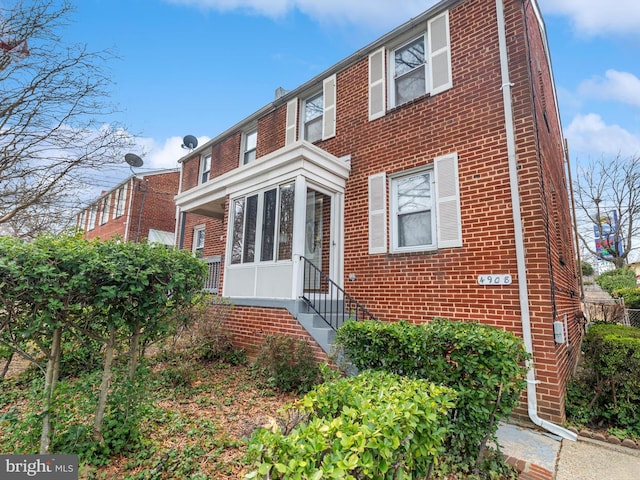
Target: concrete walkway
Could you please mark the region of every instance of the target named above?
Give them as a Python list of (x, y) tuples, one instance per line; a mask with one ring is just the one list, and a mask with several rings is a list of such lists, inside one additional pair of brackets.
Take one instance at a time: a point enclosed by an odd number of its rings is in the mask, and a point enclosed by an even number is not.
[(603, 442), (580, 437), (576, 443), (563, 439), (556, 471), (555, 480), (640, 480), (640, 450), (618, 446)]
[(561, 480), (640, 480), (640, 450), (579, 437), (578, 441), (564, 440), (543, 430), (502, 423), (498, 431), (498, 438), (502, 452), (510, 463), (516, 466), (521, 473), (520, 479)]

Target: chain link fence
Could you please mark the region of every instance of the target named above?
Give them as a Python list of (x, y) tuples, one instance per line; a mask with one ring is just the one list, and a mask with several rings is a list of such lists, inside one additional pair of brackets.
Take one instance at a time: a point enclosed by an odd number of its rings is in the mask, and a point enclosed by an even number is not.
[(640, 309), (629, 309), (627, 310), (628, 318), (628, 324), (635, 327), (640, 328)]

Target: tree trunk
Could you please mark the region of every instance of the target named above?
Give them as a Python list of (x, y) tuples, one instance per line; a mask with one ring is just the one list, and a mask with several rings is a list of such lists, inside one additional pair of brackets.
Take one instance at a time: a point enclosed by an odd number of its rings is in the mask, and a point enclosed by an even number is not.
[(132, 382), (134, 379), (138, 364), (138, 357), (140, 338), (141, 336), (140, 329), (141, 331), (140, 322), (136, 322), (134, 325), (132, 335), (130, 339), (129, 362), (129, 367), (128, 372), (129, 378)]
[(112, 374), (112, 368), (116, 337), (116, 329), (114, 328), (110, 331), (110, 336), (105, 346), (105, 352), (99, 398), (98, 404), (94, 418), (93, 439), (99, 442), (103, 442), (102, 428), (102, 424), (106, 407), (106, 403)]
[(61, 347), (62, 329), (58, 327), (53, 331), (52, 340), (52, 344), (47, 363), (44, 392), (44, 405), (41, 436), (39, 454), (48, 454), (51, 442), (51, 414), (54, 392), (58, 376), (60, 363), (61, 351)]
[(12, 350), (6, 360), (6, 362), (1, 373), (0, 374), (0, 382), (4, 380), (7, 374), (14, 355), (15, 354)]

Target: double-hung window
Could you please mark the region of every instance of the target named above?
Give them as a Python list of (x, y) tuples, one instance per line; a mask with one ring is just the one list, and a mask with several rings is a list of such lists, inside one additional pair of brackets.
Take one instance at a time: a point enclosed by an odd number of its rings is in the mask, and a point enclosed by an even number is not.
[(194, 228), (193, 235), (193, 239), (192, 250), (194, 255), (198, 258), (203, 258), (204, 254), (205, 236), (205, 226), (199, 226)]
[(90, 230), (89, 231), (94, 229), (96, 224), (97, 210), (97, 204), (93, 204), (95, 205), (92, 205), (89, 211), (89, 216), (87, 230)]
[(413, 35), (403, 38), (401, 43), (382, 47), (369, 54), (369, 120), (374, 120), (385, 115), (388, 108), (392, 109), (427, 94), (434, 95), (452, 88), (453, 82), (451, 63), (451, 44), (449, 28), (449, 12), (444, 12), (426, 22), (424, 26), (416, 25)]
[[(458, 171), (458, 158), (456, 152), (438, 157), (429, 165), (388, 176), (384, 172), (369, 176), (369, 254), (415, 252), (462, 246), (462, 233)], [(387, 204), (387, 185), (389, 189), (389, 200)], [(389, 240), (387, 236), (387, 224), (389, 228)]]
[(201, 157), (200, 166), (200, 184), (206, 183), (210, 179), (211, 159), (211, 154), (208, 154)]
[(303, 106), (303, 125), (304, 139), (312, 143), (322, 139), (322, 126), (324, 106), (324, 96), (322, 91), (321, 91), (306, 99)]
[(420, 250), (435, 248), (435, 216), (433, 211), (434, 207), (432, 189), (432, 170), (427, 170), (391, 179), (391, 215), (393, 251)]
[(234, 199), (232, 203), (231, 264), (249, 263), (271, 261), (290, 260), (292, 253), (293, 216), (294, 196), (294, 183), (289, 183)]
[(101, 210), (100, 224), (102, 225), (108, 222), (109, 218), (110, 208), (110, 203), (111, 195), (107, 195), (102, 201)]
[(392, 97), (391, 105), (400, 105), (425, 94), (427, 90), (426, 63), (425, 49), (426, 39), (426, 35), (423, 34), (397, 49), (392, 53), (392, 87), (391, 91)]
[(115, 205), (113, 218), (118, 218), (124, 214), (126, 197), (127, 191), (127, 183), (118, 189), (116, 195)]
[(251, 162), (256, 159), (257, 139), (257, 129), (253, 129), (245, 133), (244, 137), (243, 154), (243, 158), (242, 160), (243, 164), (247, 164)]

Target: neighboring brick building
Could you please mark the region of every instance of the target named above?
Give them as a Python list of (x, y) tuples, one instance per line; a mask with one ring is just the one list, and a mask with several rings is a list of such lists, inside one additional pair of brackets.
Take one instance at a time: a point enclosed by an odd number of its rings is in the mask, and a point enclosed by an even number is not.
[(178, 169), (166, 169), (133, 175), (128, 178), (111, 190), (103, 193), (98, 199), (78, 214), (77, 227), (83, 230), (85, 238), (99, 238), (105, 240), (118, 236), (124, 240), (133, 242), (150, 241), (174, 246), (176, 223), (176, 207), (174, 198), (178, 191), (180, 173)]
[(282, 93), (270, 104), (182, 158), (182, 185), (176, 201), (182, 212), (180, 230), (183, 248), (196, 249), (193, 238), (198, 238), (203, 256), (222, 258), (221, 292), (236, 304), (229, 324), (237, 344), (254, 354), (265, 333), (284, 332), (309, 340), (316, 350), (327, 349), (331, 338), (308, 320), (308, 300), (338, 296), (323, 276), (308, 267), (311, 262), (381, 321), (429, 322), (436, 317), (487, 323), (519, 334), (533, 353), (535, 370), (530, 372), (527, 410), (538, 425), (564, 421), (565, 385), (577, 359), (582, 331), (577, 317), (579, 297), (565, 164), (565, 151), (543, 20), (534, 0), (445, 0), (294, 90)]

